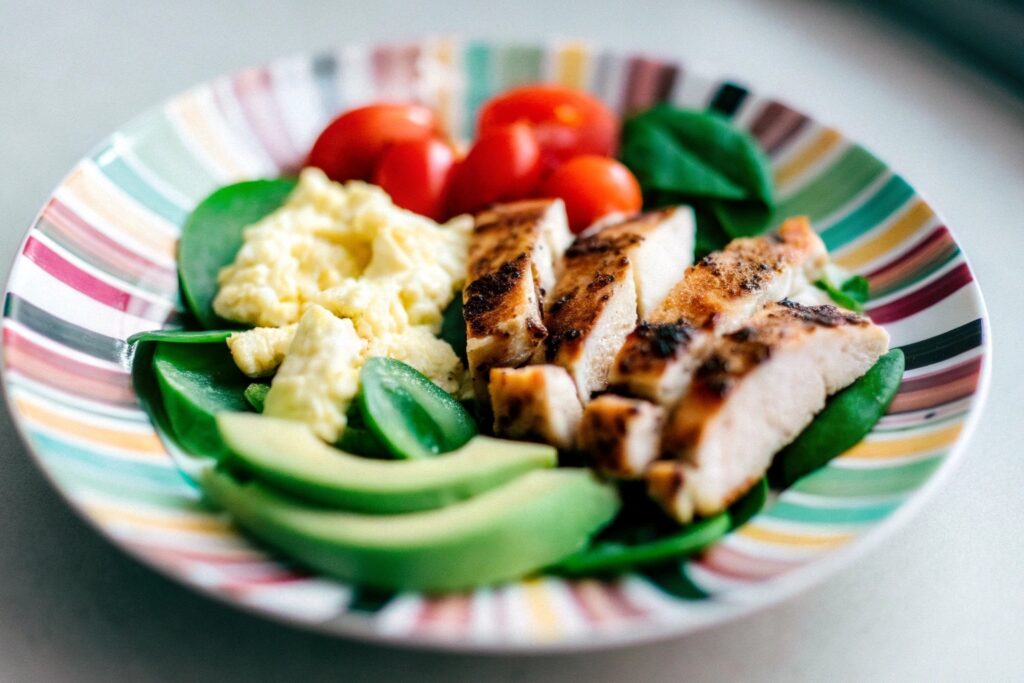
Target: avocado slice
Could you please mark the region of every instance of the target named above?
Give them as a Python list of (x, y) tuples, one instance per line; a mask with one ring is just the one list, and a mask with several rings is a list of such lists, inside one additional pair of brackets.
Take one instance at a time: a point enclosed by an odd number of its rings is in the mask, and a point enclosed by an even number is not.
[(227, 510), (240, 527), (300, 563), (343, 580), (390, 590), (440, 591), (462, 589), (514, 579), (552, 564), (581, 547), (618, 512), (619, 502), (614, 487), (598, 482), (587, 469), (535, 470), (478, 496), (440, 509), (397, 515), (369, 515), (316, 508), (281, 494), (254, 480), (242, 483), (222, 469), (209, 468), (200, 479), (207, 496)]
[(255, 477), (308, 501), (338, 508), (377, 514), (410, 512), (441, 507), (470, 497), (509, 481), (530, 470), (555, 467), (558, 453), (551, 446), (477, 436), (460, 449), (428, 459), (412, 460), (378, 460), (352, 455), (327, 445), (314, 434), (305, 423), (249, 413), (221, 412), (216, 417), (221, 437), (230, 451), (229, 462), (239, 465)]

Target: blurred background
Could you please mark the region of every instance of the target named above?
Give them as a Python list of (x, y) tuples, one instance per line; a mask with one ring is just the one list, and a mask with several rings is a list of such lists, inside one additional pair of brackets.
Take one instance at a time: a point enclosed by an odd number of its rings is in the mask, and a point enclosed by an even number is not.
[(283, 55), (362, 41), (392, 40), (438, 34), (531, 41), (574, 36), (614, 48), (662, 54), (752, 85), (808, 111), (866, 145), (922, 190), (943, 213), (969, 255), (992, 312), (996, 350), (993, 398), (961, 468), (915, 519), (854, 566), (798, 598), (744, 620), (679, 641), (577, 657), (518, 658), (459, 657), (390, 650), (315, 636), (256, 619), (198, 597), (130, 561), (79, 521), (37, 472), (13, 431), (5, 409), (0, 416), (0, 681), (467, 680), (707, 681), (762, 680), (815, 681), (1019, 680), (1024, 667), (1024, 584), (1019, 577), (1024, 551), (1015, 523), (1024, 517), (1024, 469), (1014, 448), (1021, 442), (1024, 362), (1015, 348), (1024, 332), (1018, 270), (1007, 262), (1024, 251), (1024, 33), (1024, 3), (1008, 0), (738, 0), (653, 2), (522, 0), (516, 3), (295, 0), (285, 3), (250, 3), (239, 0), (106, 0), (37, 2), (1, 0), (0, 10), (0, 256), (4, 277), (24, 232), (51, 189), (78, 158), (125, 120), (190, 85)]

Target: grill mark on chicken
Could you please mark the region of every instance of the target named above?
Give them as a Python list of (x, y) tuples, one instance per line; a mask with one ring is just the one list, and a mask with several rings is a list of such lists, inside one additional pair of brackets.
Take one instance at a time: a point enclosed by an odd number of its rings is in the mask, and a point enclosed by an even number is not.
[[(470, 282), (466, 289), (466, 296), (463, 310), (465, 320), (474, 334), (480, 335), (485, 334), (492, 325), (489, 314), (497, 312), (501, 315), (504, 299), (518, 284), (525, 274), (525, 269), (529, 267), (527, 254), (521, 253), (513, 259), (502, 264), (497, 270), (485, 274)], [(542, 323), (534, 323), (542, 328)]]

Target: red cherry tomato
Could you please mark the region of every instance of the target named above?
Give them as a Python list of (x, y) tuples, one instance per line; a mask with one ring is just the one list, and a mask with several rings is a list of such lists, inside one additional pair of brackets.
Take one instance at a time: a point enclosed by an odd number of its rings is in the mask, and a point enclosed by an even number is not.
[(570, 225), (574, 232), (582, 231), (599, 219), (613, 212), (636, 213), (641, 209), (642, 203), (641, 189), (638, 182), (628, 168), (614, 159), (593, 155), (586, 155), (573, 158), (553, 171), (544, 182), (541, 189), (541, 196), (562, 198), (565, 203)]
[(449, 199), (450, 214), (477, 211), (495, 202), (510, 201), (531, 196), (538, 184), (540, 173), (540, 147), (531, 129), (523, 125), (512, 125), (481, 136), (474, 144), (465, 158), (456, 168), (452, 181)]
[(395, 204), (403, 208), (439, 221), (443, 219), (446, 209), (446, 192), (455, 162), (455, 154), (450, 146), (437, 138), (396, 142), (383, 153), (372, 181), (387, 192)]
[(369, 105), (351, 110), (334, 119), (321, 133), (312, 148), (306, 161), (306, 165), (320, 167), (332, 180), (343, 181), (355, 179), (369, 180), (379, 159), (387, 147), (396, 142), (425, 139), (433, 136), (436, 131), (435, 117), (430, 109), (422, 105), (381, 103)]
[(521, 122), (530, 125), (534, 130), (543, 152), (545, 170), (549, 170), (575, 156), (586, 154), (608, 156), (613, 154), (617, 146), (619, 127), (618, 117), (604, 103), (581, 91), (554, 84), (539, 84), (516, 88), (490, 99), (481, 109), (478, 122), (478, 135), (482, 136), (506, 126)]

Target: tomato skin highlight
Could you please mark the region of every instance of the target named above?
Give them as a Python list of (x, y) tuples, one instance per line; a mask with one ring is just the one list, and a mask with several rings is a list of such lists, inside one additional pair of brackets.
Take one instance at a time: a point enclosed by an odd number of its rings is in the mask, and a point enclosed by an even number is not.
[(425, 106), (417, 104), (377, 103), (347, 111), (336, 118), (322, 131), (310, 150), (305, 165), (319, 167), (333, 180), (340, 182), (356, 179), (369, 181), (381, 156), (390, 145), (399, 142), (424, 139), (434, 136), (437, 131), (437, 124), (433, 112)]
[(608, 214), (617, 212), (631, 214), (639, 212), (642, 206), (642, 195), (639, 183), (626, 166), (611, 158), (593, 155), (583, 155), (572, 159), (559, 167), (548, 176), (541, 188), (540, 196), (561, 198), (565, 203), (571, 229), (577, 234)]
[(606, 156), (613, 155), (617, 148), (620, 123), (616, 114), (599, 100), (582, 91), (553, 84), (535, 84), (515, 88), (498, 95), (484, 104), (478, 117), (478, 135), (482, 136), (508, 126), (520, 123), (528, 124), (534, 131), (542, 150), (544, 169), (549, 171), (573, 157), (586, 154)]
[(452, 147), (436, 137), (395, 143), (384, 152), (374, 174), (373, 182), (386, 191), (397, 206), (438, 221), (445, 219), (447, 192), (456, 160)]
[(478, 211), (494, 203), (516, 200), (532, 196), (538, 185), (541, 169), (541, 151), (535, 135), (528, 126), (518, 124), (496, 130), (478, 138), (463, 161), (458, 164), (452, 179), (448, 206), (450, 215)]

